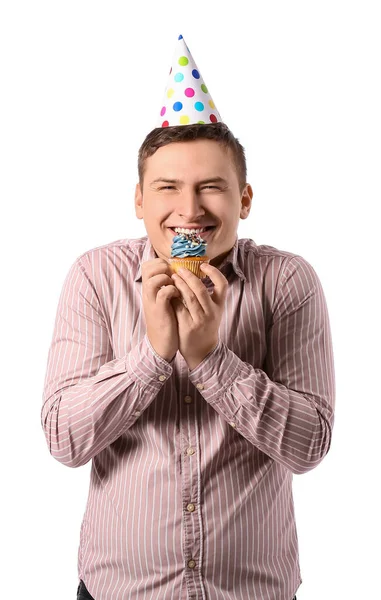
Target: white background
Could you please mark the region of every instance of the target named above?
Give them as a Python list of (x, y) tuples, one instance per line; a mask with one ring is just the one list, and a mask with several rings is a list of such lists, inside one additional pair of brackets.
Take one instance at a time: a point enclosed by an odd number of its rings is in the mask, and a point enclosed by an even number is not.
[(375, 216), (381, 200), (380, 168), (381, 164), (380, 74), (381, 48), (379, 2), (326, 1), (208, 2), (197, 0), (188, 3), (164, 1), (128, 2), (3, 0), (0, 10), (1, 291), (1, 404), (2, 408), (1, 533), (3, 554), (0, 596), (63, 600), (76, 597), (79, 532), (88, 492), (90, 464), (77, 469), (66, 468), (50, 456), (40, 423), (43, 380), (59, 294), (70, 265), (82, 252), (118, 239), (145, 235), (144, 225), (134, 217), (133, 201), (138, 147), (156, 123), (177, 37), (183, 34), (224, 121), (246, 147), (249, 180), (255, 192), (251, 217), (240, 225), (239, 235), (301, 255), (313, 265), (322, 283), (329, 309), (334, 346), (337, 387), (336, 421), (330, 453), (314, 471), (293, 478), (303, 583), (297, 592), (298, 600), (352, 600), (381, 597), (380, 571), (380, 374), (379, 328), (380, 220)]

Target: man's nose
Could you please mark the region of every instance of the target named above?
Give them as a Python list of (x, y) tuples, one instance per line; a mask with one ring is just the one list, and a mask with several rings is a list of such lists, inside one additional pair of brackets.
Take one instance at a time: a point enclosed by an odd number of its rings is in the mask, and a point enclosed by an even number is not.
[(189, 191), (183, 191), (179, 200), (177, 211), (179, 215), (185, 218), (189, 221), (197, 220), (205, 214), (205, 210), (202, 208), (200, 198), (196, 191), (187, 190)]

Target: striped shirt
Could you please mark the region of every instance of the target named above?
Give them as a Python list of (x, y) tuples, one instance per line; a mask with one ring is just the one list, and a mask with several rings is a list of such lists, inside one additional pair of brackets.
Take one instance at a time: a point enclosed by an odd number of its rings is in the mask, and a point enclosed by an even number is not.
[[(217, 347), (191, 372), (179, 351), (170, 363), (155, 353), (147, 337), (142, 304), (141, 263), (157, 256), (147, 236), (137, 239), (122, 239), (86, 252), (74, 261), (64, 282), (59, 301), (46, 372), (41, 422), (52, 457), (70, 467), (78, 467), (92, 460), (89, 491), (79, 537), (78, 574), (95, 600), (291, 600), (301, 582), (292, 486), (292, 475), (305, 473), (317, 466), (329, 450), (334, 419), (335, 382), (331, 334), (326, 302), (319, 278), (310, 264), (300, 256), (239, 237), (219, 268), (229, 283)], [(210, 291), (214, 285), (208, 277), (204, 282)]]

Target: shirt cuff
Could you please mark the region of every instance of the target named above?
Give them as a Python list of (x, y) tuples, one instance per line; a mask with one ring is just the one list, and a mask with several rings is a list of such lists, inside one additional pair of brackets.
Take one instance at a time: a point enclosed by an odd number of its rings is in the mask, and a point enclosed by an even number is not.
[(209, 354), (205, 358), (198, 366), (189, 373), (189, 378), (191, 382), (198, 390), (206, 401), (213, 406), (218, 407), (218, 411), (228, 419), (239, 409), (240, 405), (231, 399), (223, 396), (224, 392), (233, 384), (239, 372), (240, 366), (242, 362), (239, 357), (226, 346), (223, 342), (219, 341), (214, 350)]
[(141, 388), (159, 391), (172, 374), (173, 370), (173, 360), (169, 363), (154, 351), (146, 333), (141, 344), (129, 353), (126, 359), (126, 371), (130, 376)]

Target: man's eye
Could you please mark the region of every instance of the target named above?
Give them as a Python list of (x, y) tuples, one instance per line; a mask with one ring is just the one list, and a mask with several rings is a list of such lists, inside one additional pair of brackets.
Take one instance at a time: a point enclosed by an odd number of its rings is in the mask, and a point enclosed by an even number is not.
[(213, 185), (209, 186), (202, 186), (204, 187), (200, 189), (220, 189), (216, 186), (212, 186)]
[(163, 186), (158, 189), (162, 190), (171, 189), (175, 189), (175, 187), (173, 186)]

